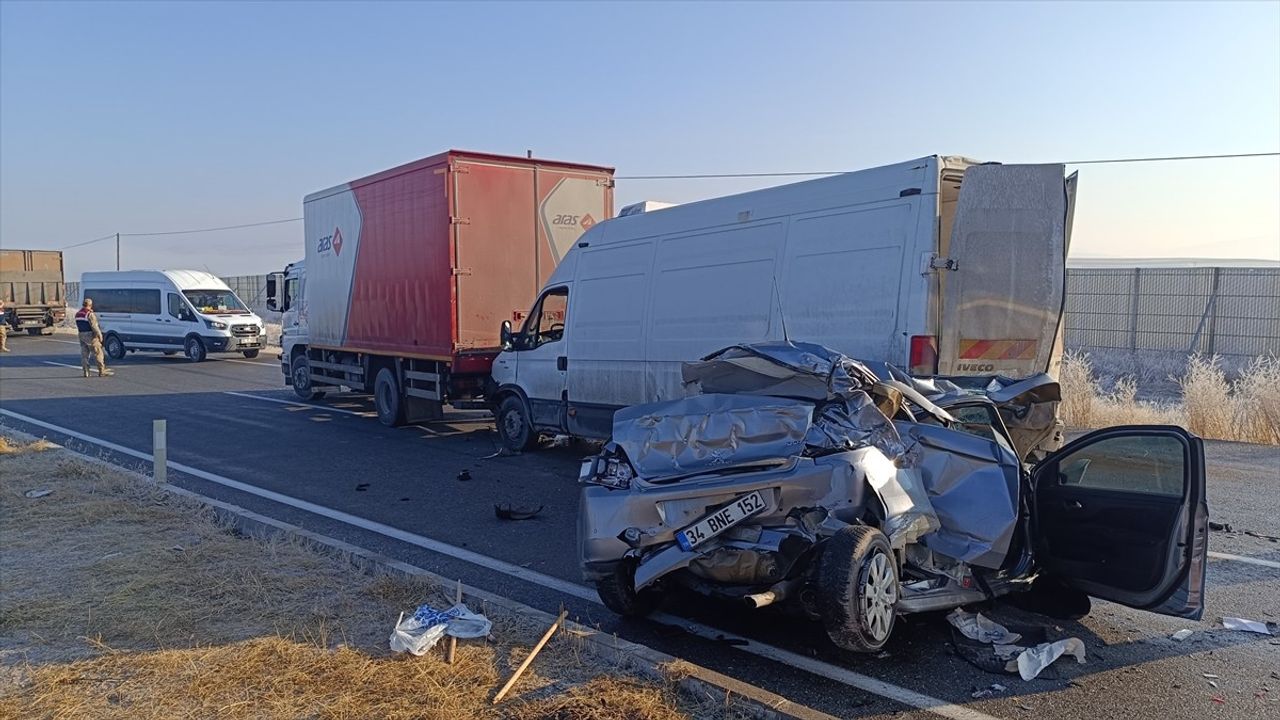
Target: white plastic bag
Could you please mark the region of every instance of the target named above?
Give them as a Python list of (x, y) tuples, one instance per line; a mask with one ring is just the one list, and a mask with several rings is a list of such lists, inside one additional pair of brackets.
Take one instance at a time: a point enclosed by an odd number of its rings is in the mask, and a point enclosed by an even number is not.
[(484, 616), (473, 612), (460, 603), (445, 611), (440, 611), (423, 604), (406, 620), (402, 614), (395, 627), (390, 639), (390, 649), (395, 652), (410, 652), (416, 656), (425, 655), (445, 634), (462, 639), (488, 637), (493, 624)]
[(444, 636), (447, 624), (426, 625), (413, 616), (405, 620), (402, 613), (401, 619), (397, 623), (390, 638), (390, 649), (395, 652), (409, 652), (416, 656), (424, 655)]
[(1016, 643), (1021, 639), (1021, 635), (1010, 631), (1001, 625), (987, 618), (979, 613), (972, 613), (956, 608), (947, 618), (948, 622), (969, 639), (988, 644), (1011, 645)]

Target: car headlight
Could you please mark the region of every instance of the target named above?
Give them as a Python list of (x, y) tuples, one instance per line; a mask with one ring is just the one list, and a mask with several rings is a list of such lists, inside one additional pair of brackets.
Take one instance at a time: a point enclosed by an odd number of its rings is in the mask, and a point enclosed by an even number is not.
[(222, 322), (210, 320), (205, 319), (206, 326), (212, 329), (224, 330), (227, 329), (227, 324)]

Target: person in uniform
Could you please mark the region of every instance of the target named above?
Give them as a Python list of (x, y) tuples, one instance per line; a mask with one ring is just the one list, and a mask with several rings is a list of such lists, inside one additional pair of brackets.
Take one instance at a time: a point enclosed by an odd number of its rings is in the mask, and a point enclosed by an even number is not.
[(96, 315), (92, 309), (93, 303), (92, 299), (86, 297), (82, 304), (82, 308), (76, 313), (75, 318), (80, 344), (83, 374), (86, 378), (90, 376), (90, 356), (92, 355), (97, 365), (99, 377), (112, 375), (113, 371), (107, 369), (105, 365), (102, 342), (103, 338)]
[(0, 352), (10, 352), (7, 343), (7, 336), (9, 328), (4, 301), (0, 298)]

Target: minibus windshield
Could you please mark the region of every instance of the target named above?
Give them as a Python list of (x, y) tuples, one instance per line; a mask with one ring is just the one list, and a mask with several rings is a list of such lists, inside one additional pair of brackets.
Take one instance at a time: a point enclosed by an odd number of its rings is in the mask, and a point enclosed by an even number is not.
[(248, 310), (235, 294), (229, 290), (186, 290), (182, 292), (198, 312), (206, 314), (233, 313), (239, 313), (248, 314)]

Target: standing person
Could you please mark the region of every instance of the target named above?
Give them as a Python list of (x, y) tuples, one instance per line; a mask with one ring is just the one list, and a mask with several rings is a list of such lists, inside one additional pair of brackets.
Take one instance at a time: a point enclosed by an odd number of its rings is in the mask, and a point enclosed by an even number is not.
[(0, 298), (0, 352), (10, 352), (7, 343), (7, 336), (9, 328), (4, 300)]
[(98, 369), (99, 377), (115, 374), (105, 367), (102, 342), (103, 338), (96, 315), (92, 309), (93, 303), (91, 297), (83, 300), (82, 307), (75, 316), (81, 350), (83, 377), (90, 377), (90, 356), (93, 355)]

